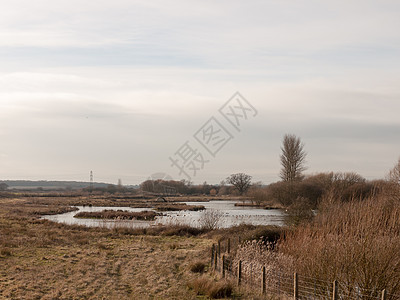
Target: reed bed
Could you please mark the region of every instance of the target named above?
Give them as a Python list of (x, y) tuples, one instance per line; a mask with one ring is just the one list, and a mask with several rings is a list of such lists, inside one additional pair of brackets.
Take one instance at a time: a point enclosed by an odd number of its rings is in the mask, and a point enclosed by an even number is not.
[(334, 201), (336, 195), (328, 193), (322, 202), (320, 211), (311, 223), (302, 225), (294, 230), (287, 232), (286, 237), (279, 245), (280, 252), (293, 258), (295, 270), (306, 276), (328, 281), (338, 280), (348, 287), (350, 293), (352, 289), (367, 290), (370, 294), (377, 295), (385, 288), (389, 294), (400, 294), (400, 202), (399, 197), (389, 197), (388, 193), (382, 192), (360, 200), (354, 199), (349, 202)]
[(162, 215), (153, 211), (132, 212), (121, 210), (102, 210), (104, 211), (92, 212), (81, 212), (77, 213), (74, 217), (79, 218), (88, 218), (101, 219), (124, 220), (143, 220), (150, 221), (155, 220), (156, 217)]

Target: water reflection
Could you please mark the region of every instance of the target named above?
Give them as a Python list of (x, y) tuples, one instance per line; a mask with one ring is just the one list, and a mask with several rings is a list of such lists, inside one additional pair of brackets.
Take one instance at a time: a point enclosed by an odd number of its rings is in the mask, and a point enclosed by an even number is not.
[[(74, 216), (79, 212), (85, 211), (90, 212), (108, 210), (123, 210), (133, 212), (138, 212), (153, 209), (145, 208), (113, 207), (100, 207), (76, 206), (80, 210), (57, 215), (51, 215), (43, 216), (43, 218), (57, 222), (69, 224), (83, 225), (93, 227), (105, 227), (110, 228), (117, 227), (140, 228), (160, 225), (167, 225), (178, 224), (195, 226), (199, 226), (199, 220), (203, 212), (201, 211), (184, 211), (162, 212), (164, 216), (157, 217), (155, 221), (121, 220), (107, 220), (91, 219), (75, 218)], [(283, 213), (281, 210), (277, 209), (268, 210), (250, 207), (242, 207), (234, 206), (235, 201), (212, 201), (208, 202), (184, 202), (189, 205), (202, 205), (207, 209), (213, 209), (221, 212), (222, 215), (219, 226), (225, 228), (241, 224), (243, 223), (257, 225), (282, 225)]]

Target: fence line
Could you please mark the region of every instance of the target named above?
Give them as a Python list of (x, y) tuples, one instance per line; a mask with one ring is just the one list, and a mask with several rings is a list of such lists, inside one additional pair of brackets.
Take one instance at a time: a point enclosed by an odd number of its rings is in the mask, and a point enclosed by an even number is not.
[(235, 262), (233, 258), (230, 254), (231, 250), (231, 242), (229, 238), (224, 249), (220, 242), (216, 245), (212, 245), (210, 262), (211, 268), (223, 278), (231, 279), (239, 286), (246, 286), (259, 291), (259, 294), (266, 295), (284, 296), (296, 300), (312, 300), (316, 299), (327, 300), (391, 300), (400, 299), (400, 295), (390, 294), (385, 290), (379, 291), (372, 289), (365, 289), (345, 284), (337, 281), (329, 282), (295, 273), (290, 274), (268, 270), (268, 266), (264, 266), (256, 268), (253, 264), (242, 260)]

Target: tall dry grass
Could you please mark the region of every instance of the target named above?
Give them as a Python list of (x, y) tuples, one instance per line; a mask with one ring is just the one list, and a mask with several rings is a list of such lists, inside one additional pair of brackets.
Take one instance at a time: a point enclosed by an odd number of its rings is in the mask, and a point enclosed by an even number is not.
[(133, 212), (121, 210), (102, 210), (104, 211), (89, 212), (83, 211), (85, 212), (79, 212), (73, 217), (80, 218), (89, 218), (102, 219), (106, 219), (117, 220), (115, 219), (124, 220), (154, 220), (156, 216), (162, 215), (153, 211), (149, 211)]
[(384, 191), (361, 200), (355, 200), (345, 203), (335, 200), (335, 194), (331, 193), (326, 194), (322, 201), (319, 213), (311, 223), (300, 226), (295, 230), (286, 234), (286, 238), (282, 241), (279, 248), (282, 253), (293, 257), (296, 271), (303, 275), (328, 281), (338, 280), (342, 282), (350, 295), (355, 289), (363, 291), (365, 295), (377, 295), (384, 289), (393, 294), (400, 294), (400, 206), (399, 193), (396, 198), (391, 191), (387, 192)]
[(56, 206), (35, 205), (24, 199), (11, 199), (2, 198), (0, 204), (0, 299), (178, 299), (196, 299), (195, 292), (186, 288), (186, 282), (197, 275), (189, 271), (190, 264), (195, 261), (208, 261), (208, 249), (212, 241), (206, 238), (192, 237), (204, 233), (201, 229), (187, 226), (145, 228), (141, 229), (127, 228), (92, 228), (81, 226), (61, 224), (38, 218), (38, 212), (46, 214), (55, 210)]
[(276, 284), (275, 280), (276, 274), (280, 273), (285, 274), (292, 274), (293, 270), (293, 259), (289, 256), (274, 250), (275, 246), (273, 243), (266, 243), (261, 239), (257, 240), (251, 240), (245, 242), (239, 247), (233, 260), (233, 269), (236, 271), (240, 260), (242, 264), (242, 274), (244, 281), (251, 283), (260, 283), (262, 274), (261, 271), (265, 265), (266, 271), (268, 285), (271, 286)]

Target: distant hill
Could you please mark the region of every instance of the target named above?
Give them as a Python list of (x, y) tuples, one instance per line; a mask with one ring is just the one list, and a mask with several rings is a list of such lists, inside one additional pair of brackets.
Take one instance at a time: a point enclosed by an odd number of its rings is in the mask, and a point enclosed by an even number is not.
[[(70, 189), (75, 190), (85, 188), (90, 186), (90, 182), (66, 181), (47, 181), (43, 180), (39, 181), (19, 180), (0, 180), (0, 183), (4, 183), (8, 185), (8, 189), (17, 189), (21, 190), (38, 189), (48, 190), (61, 189)], [(98, 188), (105, 188), (110, 184), (106, 183), (93, 182), (93, 187)]]

